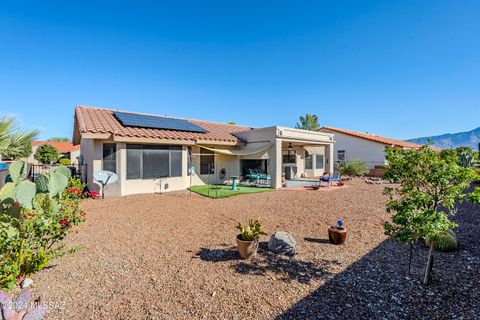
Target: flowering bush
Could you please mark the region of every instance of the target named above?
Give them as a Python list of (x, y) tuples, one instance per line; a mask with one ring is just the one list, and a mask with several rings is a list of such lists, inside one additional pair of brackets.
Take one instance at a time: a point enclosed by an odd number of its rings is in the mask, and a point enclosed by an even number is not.
[(101, 196), (99, 192), (94, 191), (90, 191), (88, 194), (89, 197), (93, 199), (97, 199), (101, 197), (99, 196)]
[(38, 180), (37, 185), (25, 180), (26, 165), (18, 164), (11, 164), (10, 169), (10, 175), (13, 182), (7, 183), (0, 191), (0, 287), (9, 289), (16, 285), (17, 280), (43, 269), (50, 260), (62, 252), (61, 241), (71, 232), (73, 227), (85, 221), (85, 213), (80, 208), (80, 197), (77, 189), (66, 190), (69, 170), (52, 171)]

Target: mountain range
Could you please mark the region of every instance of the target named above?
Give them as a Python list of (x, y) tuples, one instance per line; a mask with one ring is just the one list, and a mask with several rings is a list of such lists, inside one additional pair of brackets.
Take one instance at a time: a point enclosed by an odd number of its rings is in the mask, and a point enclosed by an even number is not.
[(467, 146), (471, 147), (476, 151), (478, 151), (480, 140), (480, 127), (466, 132), (453, 133), (449, 133), (441, 135), (428, 137), (423, 137), (412, 139), (406, 141), (422, 144), (426, 144), (430, 138), (433, 143), (433, 145), (442, 148), (447, 149), (454, 148), (462, 146)]

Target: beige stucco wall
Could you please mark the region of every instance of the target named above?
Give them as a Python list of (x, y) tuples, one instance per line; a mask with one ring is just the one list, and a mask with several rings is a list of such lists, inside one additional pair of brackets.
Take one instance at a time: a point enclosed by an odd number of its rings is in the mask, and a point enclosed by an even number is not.
[[(282, 135), (291, 139), (304, 139), (307, 146), (310, 141), (332, 143), (331, 135), (281, 127), (272, 127), (268, 128), (258, 129), (237, 135), (242, 139), (250, 143), (261, 142), (272, 142), (272, 147), (256, 154), (243, 156), (232, 156), (216, 153), (214, 157), (216, 171), (214, 175), (200, 175), (200, 146), (192, 146), (193, 164), (196, 169), (196, 175), (189, 177), (187, 165), (188, 157), (188, 144), (182, 145), (182, 177), (163, 178), (161, 181), (153, 179), (126, 180), (126, 140), (103, 140), (87, 138), (81, 138), (81, 152), (80, 159), (87, 165), (88, 175), (88, 185), (90, 190), (100, 191), (100, 185), (94, 181), (93, 174), (103, 169), (103, 143), (116, 143), (116, 153), (118, 181), (108, 186), (105, 192), (106, 196), (115, 196), (145, 193), (163, 192), (183, 190), (191, 185), (200, 185), (210, 183), (216, 184), (225, 182), (231, 176), (240, 176), (240, 159), (267, 159), (269, 173), (272, 179), (272, 188), (282, 188), (282, 175), (284, 171), (282, 165), (282, 146), (285, 142), (276, 135)], [(302, 148), (298, 148), (297, 165), (304, 173), (304, 162), (305, 152)], [(318, 176), (319, 172), (315, 170), (310, 170), (307, 175)], [(175, 143), (171, 142), (162, 144), (178, 145), (183, 142)], [(221, 169), (225, 169), (225, 177), (221, 177)], [(161, 144), (163, 142), (156, 140), (150, 144)], [(144, 139), (140, 142), (149, 143), (148, 139)], [(214, 144), (208, 147), (215, 148)], [(130, 143), (138, 143), (134, 140)]]
[[(214, 161), (216, 170), (215, 174), (209, 175), (200, 175), (200, 162), (201, 148), (197, 146), (192, 146), (193, 164), (196, 169), (196, 174), (192, 178), (192, 185), (204, 185), (209, 183), (216, 184), (220, 184), (225, 182), (231, 176), (239, 176), (240, 161), (238, 156), (229, 156), (216, 153), (214, 156)], [(222, 180), (221, 173), (221, 169), (225, 169), (225, 176)], [(188, 175), (188, 187), (190, 184), (190, 178)], [(208, 147), (214, 147), (213, 145)]]
[(339, 150), (346, 150), (346, 160), (362, 160), (368, 163), (369, 168), (372, 168), (376, 165), (381, 165), (385, 164), (385, 145), (381, 143), (374, 142), (344, 134), (340, 133), (334, 133), (335, 144), (334, 149), (334, 157), (335, 161), (338, 161), (337, 152)]

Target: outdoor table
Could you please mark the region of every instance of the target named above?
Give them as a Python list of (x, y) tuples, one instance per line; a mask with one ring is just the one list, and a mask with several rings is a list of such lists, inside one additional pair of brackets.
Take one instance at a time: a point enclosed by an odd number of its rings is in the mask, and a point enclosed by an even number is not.
[(237, 186), (237, 182), (238, 176), (231, 176), (230, 178), (232, 181), (232, 188), (230, 188), (234, 191), (237, 191), (238, 190)]

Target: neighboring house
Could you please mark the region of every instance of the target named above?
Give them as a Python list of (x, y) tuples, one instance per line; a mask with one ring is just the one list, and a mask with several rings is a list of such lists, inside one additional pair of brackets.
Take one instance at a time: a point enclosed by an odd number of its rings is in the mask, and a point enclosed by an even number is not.
[(62, 156), (70, 159), (72, 164), (78, 164), (78, 159), (80, 155), (80, 145), (75, 145), (70, 142), (65, 142), (43, 141), (32, 141), (32, 154), (28, 157), (27, 162), (34, 164), (39, 164), (39, 162), (33, 157), (38, 147), (45, 144), (48, 144), (52, 146), (57, 149)]
[[(106, 195), (122, 195), (179, 190), (184, 190), (191, 185), (223, 183), (233, 176), (245, 176), (253, 168), (271, 176), (271, 188), (281, 188), (284, 173), (291, 179), (316, 176), (333, 171), (333, 134), (310, 131), (277, 126), (255, 129), (251, 127), (128, 112), (82, 106), (77, 106), (75, 112), (73, 144), (81, 144), (81, 162), (87, 165), (89, 188), (98, 190), (98, 186), (93, 179), (93, 173), (102, 170), (112, 171), (118, 174), (118, 181), (107, 188)], [(195, 167), (195, 174), (191, 175), (191, 167)]]
[(334, 148), (334, 161), (337, 163), (352, 160), (362, 160), (366, 162), (371, 170), (377, 166), (382, 166), (386, 164), (386, 159), (385, 148), (389, 146), (408, 149), (416, 149), (421, 147), (422, 145), (410, 142), (381, 137), (373, 134), (357, 132), (355, 131), (331, 127), (325, 127), (319, 128), (319, 132), (334, 134), (335, 145)]

